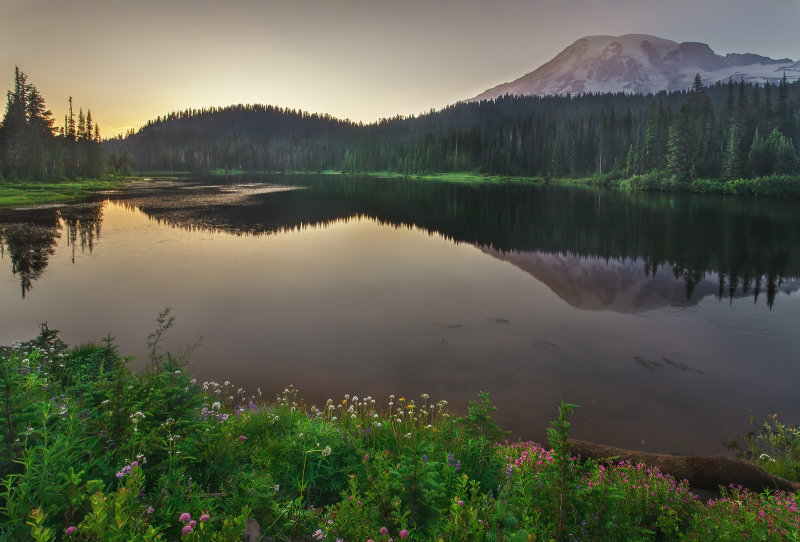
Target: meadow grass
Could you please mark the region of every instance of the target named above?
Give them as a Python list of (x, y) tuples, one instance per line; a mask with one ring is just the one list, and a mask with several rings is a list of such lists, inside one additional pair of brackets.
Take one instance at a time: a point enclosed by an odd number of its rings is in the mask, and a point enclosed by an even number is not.
[[(238, 541), (249, 519), (259, 522), (265, 540), (389, 541), (672, 540), (798, 540), (797, 495), (726, 488), (720, 498), (706, 503), (693, 494), (688, 484), (648, 466), (621, 462), (603, 465), (571, 456), (567, 438), (572, 405), (562, 404), (548, 434), (548, 444), (508, 441), (491, 418), (490, 396), (483, 392), (462, 417), (455, 416), (445, 401), (427, 396), (375, 398), (346, 395), (317, 406), (306, 404), (291, 385), (268, 401), (259, 389), (247, 391), (229, 382), (198, 382), (185, 370), (186, 357), (159, 351), (159, 339), (173, 322), (165, 310), (149, 340), (150, 368), (138, 373), (131, 370), (110, 336), (98, 343), (69, 347), (44, 324), (37, 339), (13, 345), (0, 354), (0, 421), (3, 452), (0, 456), (0, 540), (79, 540), (83, 541), (162, 540)], [(770, 421), (773, 431), (796, 431), (797, 427), (777, 426)]]
[(111, 178), (107, 179), (91, 179), (57, 182), (13, 181), (0, 181), (0, 207), (16, 207), (69, 202), (84, 199), (99, 191), (112, 190), (122, 188), (130, 183), (141, 179), (135, 178)]
[(408, 174), (386, 171), (378, 171), (358, 173), (344, 173), (340, 171), (326, 170), (322, 174), (335, 175), (362, 175), (380, 178), (424, 180), (465, 184), (513, 184), (602, 187), (627, 191), (647, 191), (682, 192), (723, 195), (782, 197), (800, 197), (800, 175), (776, 175), (746, 179), (723, 180), (719, 179), (696, 179), (681, 183), (674, 177), (665, 172), (656, 172), (628, 177), (615, 174), (602, 174), (586, 177), (542, 177), (491, 175), (467, 172), (458, 172), (419, 174)]

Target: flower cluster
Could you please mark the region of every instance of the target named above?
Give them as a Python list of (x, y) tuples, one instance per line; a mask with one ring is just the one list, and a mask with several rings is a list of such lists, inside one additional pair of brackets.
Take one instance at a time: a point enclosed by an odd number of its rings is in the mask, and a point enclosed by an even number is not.
[(139, 461), (133, 461), (133, 462), (121, 468), (116, 474), (116, 478), (124, 478), (125, 476), (133, 474), (134, 470), (132, 470), (139, 467)]
[(208, 521), (210, 517), (208, 513), (204, 512), (197, 521), (192, 519), (190, 514), (187, 512), (183, 512), (179, 517), (179, 522), (184, 524), (181, 530), (181, 535), (185, 536), (193, 532), (197, 525), (198, 521), (201, 523)]

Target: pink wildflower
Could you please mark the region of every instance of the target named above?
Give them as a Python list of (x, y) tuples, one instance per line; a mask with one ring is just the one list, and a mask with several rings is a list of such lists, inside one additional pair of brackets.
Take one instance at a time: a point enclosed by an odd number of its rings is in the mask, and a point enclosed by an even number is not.
[(199, 519), (200, 522), (204, 522), (210, 520), (210, 518), (209, 514), (205, 513), (201, 515), (201, 516)]
[(76, 532), (77, 530), (78, 529), (74, 526), (69, 526), (65, 531), (65, 533), (66, 535), (70, 535)]
[(185, 523), (189, 522), (191, 519), (191, 517), (189, 513), (185, 512), (180, 515), (179, 520), (180, 522)]
[(187, 535), (192, 532), (193, 532), (193, 529), (191, 525), (188, 525), (184, 526), (181, 532), (182, 537), (183, 536)]
[(193, 520), (191, 520), (188, 525), (192, 527), (193, 528), (195, 528), (197, 524), (197, 521)]
[(246, 441), (247, 439), (247, 437), (243, 435), (241, 435), (237, 438), (241, 441)]
[(402, 529), (399, 533), (399, 535), (401, 539), (405, 539), (408, 538), (409, 534), (408, 530), (404, 529)]
[(387, 535), (389, 532), (387, 528), (387, 527), (384, 526), (380, 528), (379, 533), (382, 535)]

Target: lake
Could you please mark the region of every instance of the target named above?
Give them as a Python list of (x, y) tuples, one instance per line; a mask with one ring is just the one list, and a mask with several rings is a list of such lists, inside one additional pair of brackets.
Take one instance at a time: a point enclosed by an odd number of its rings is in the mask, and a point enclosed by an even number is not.
[(201, 380), (227, 381), (270, 398), (291, 384), (307, 402), (319, 405), (348, 393), (385, 402), (389, 395), (445, 399), (460, 414), (480, 390), (487, 390), (498, 409), (494, 419), (515, 438), (542, 440), (561, 399), (580, 405), (573, 417), (572, 437), (656, 452), (725, 453), (726, 436), (748, 432), (751, 411), (758, 422), (775, 411), (785, 423), (800, 423), (797, 383), (800, 378), (800, 201), (621, 192), (597, 189), (514, 185), (482, 185), (319, 175), (293, 175), (154, 181), (84, 203), (32, 209), (0, 210), (0, 302), (3, 308), (0, 344), (31, 338), (44, 320), (72, 345), (113, 335), (122, 352), (136, 357), (131, 365), (141, 368), (147, 355), (146, 339), (160, 310), (169, 305), (176, 319), (163, 344), (172, 351), (203, 338), (188, 368)]

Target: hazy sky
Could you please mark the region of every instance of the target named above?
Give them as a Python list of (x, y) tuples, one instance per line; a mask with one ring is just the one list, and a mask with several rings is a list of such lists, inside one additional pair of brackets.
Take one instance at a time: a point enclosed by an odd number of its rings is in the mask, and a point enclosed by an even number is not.
[(718, 53), (752, 52), (774, 57), (800, 59), (800, 0), (255, 0), (0, 0), (0, 89), (12, 88), (14, 66), (18, 64), (42, 93), (61, 126), (68, 96), (72, 95), (75, 105), (91, 110), (105, 137), (140, 125), (157, 115), (186, 108), (239, 103), (265, 103), (368, 122), (384, 117), (414, 114), (445, 106), (530, 72), (584, 35), (646, 33), (677, 41), (703, 41)]

